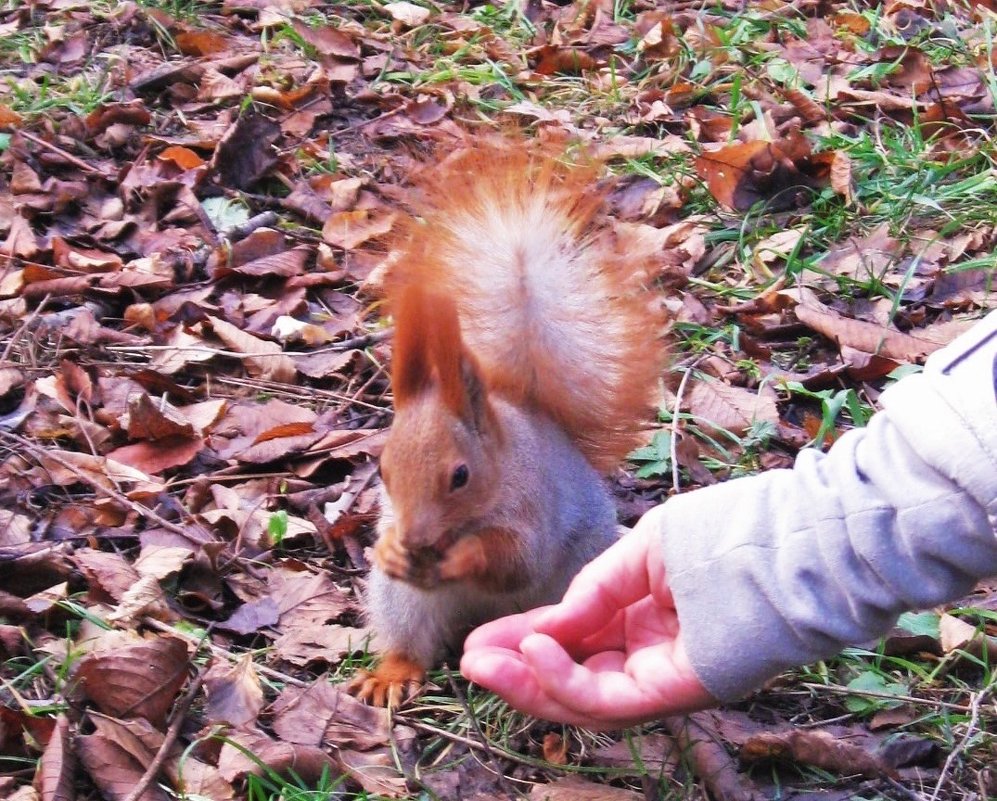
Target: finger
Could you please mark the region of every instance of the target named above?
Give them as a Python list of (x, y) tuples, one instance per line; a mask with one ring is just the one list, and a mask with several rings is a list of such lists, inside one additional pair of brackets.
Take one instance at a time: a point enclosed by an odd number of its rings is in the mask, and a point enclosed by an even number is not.
[(534, 622), (535, 630), (549, 635), (563, 642), (573, 642), (589, 636), (613, 623), (620, 611), (650, 593), (646, 562), (649, 537), (635, 529), (582, 569), (572, 582), (562, 601), (537, 617)]
[(465, 652), (488, 647), (495, 647), (513, 650), (518, 650), (518, 646), (522, 639), (534, 632), (533, 621), (549, 607), (542, 607), (520, 614), (506, 616), (484, 624), (473, 630), (466, 639), (464, 645)]
[(622, 728), (629, 724), (592, 718), (583, 715), (551, 698), (541, 687), (532, 669), (518, 653), (500, 649), (484, 648), (465, 653), (460, 665), (462, 674), (468, 679), (500, 696), (513, 707), (525, 713), (542, 719), (594, 729)]
[[(602, 722), (603, 727), (622, 721), (633, 723), (649, 720), (662, 715), (685, 710), (688, 706), (688, 700), (681, 697), (662, 696), (657, 687), (644, 688), (631, 676), (619, 668), (623, 666), (620, 660), (600, 656), (589, 660), (585, 665), (576, 664), (558, 643), (545, 635), (539, 634), (528, 637), (520, 646), (525, 661), (532, 669), (539, 687), (550, 700), (579, 717)], [(668, 670), (668, 662), (662, 659), (659, 672)], [(597, 668), (612, 668), (604, 671)], [(666, 676), (664, 684), (669, 684)]]

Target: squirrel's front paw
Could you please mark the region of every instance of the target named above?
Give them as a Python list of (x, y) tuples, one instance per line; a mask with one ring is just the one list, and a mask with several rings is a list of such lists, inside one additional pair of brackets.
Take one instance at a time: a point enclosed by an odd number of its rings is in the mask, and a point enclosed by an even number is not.
[(381, 659), (376, 667), (371, 671), (363, 671), (347, 685), (347, 691), (361, 700), (376, 706), (396, 708), (405, 700), (409, 699), (417, 693), (425, 678), (425, 670), (422, 665), (401, 652), (388, 652)]
[(374, 545), (374, 560), (378, 567), (389, 577), (406, 582), (424, 589), (434, 589), (441, 581), (439, 555), (434, 548), (422, 548), (414, 551), (407, 549), (392, 533), (380, 537)]
[(398, 579), (407, 579), (412, 569), (410, 554), (400, 542), (393, 530), (380, 536), (374, 545), (373, 552), (374, 560), (378, 567), (388, 576)]
[(440, 579), (446, 581), (450, 581), (486, 574), (489, 565), (488, 558), (481, 538), (477, 536), (466, 536), (456, 541), (446, 552), (439, 564), (438, 570)]

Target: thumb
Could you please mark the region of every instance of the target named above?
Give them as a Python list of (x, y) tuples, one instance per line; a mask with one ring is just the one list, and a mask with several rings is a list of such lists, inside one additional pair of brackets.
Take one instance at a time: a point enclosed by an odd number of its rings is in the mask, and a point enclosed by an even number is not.
[(621, 611), (650, 593), (647, 563), (648, 542), (650, 537), (638, 528), (620, 540), (583, 568), (571, 583), (562, 601), (538, 615), (534, 621), (534, 630), (548, 635), (562, 642), (572, 642), (593, 634), (611, 623)]

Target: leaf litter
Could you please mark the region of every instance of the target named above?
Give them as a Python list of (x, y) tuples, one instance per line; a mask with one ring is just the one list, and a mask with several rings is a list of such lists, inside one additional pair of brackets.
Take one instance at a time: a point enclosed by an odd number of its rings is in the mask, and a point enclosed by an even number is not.
[(252, 782), (282, 774), (313, 787), (329, 776), (346, 791), (389, 796), (587, 798), (870, 796), (997, 794), (991, 741), (958, 748), (932, 721), (955, 712), (958, 736), (994, 730), (979, 665), (993, 659), (997, 590), (986, 583), (929, 631), (894, 631), (882, 651), (918, 661), (930, 681), (855, 655), (782, 677), (744, 703), (608, 738), (519, 718), (474, 688), (456, 702), (442, 673), (439, 690), (396, 715), (362, 705), (340, 689), (371, 646), (358, 603), (376, 505), (374, 466), (391, 419), (387, 377), (391, 332), (377, 304), (377, 282), (409, 200), (407, 183), (433, 151), (474, 146), (475, 125), (551, 140), (578, 139), (607, 167), (606, 188), (619, 235), (656, 243), (659, 299), (671, 313), (674, 360), (648, 465), (615, 477), (621, 517), (628, 523), (668, 493), (787, 463), (802, 445), (826, 443), (871, 412), (884, 385), (956, 336), (993, 304), (996, 187), (992, 177), (994, 9), (990, 3), (892, 2), (874, 10), (841, 3), (586, 3), (465, 6), (396, 2), (379, 6), (267, 1), (72, 3), (45, 0), (0, 8), (0, 171), (6, 190), (0, 197), (0, 671), (0, 794), (16, 799), (245, 797)]

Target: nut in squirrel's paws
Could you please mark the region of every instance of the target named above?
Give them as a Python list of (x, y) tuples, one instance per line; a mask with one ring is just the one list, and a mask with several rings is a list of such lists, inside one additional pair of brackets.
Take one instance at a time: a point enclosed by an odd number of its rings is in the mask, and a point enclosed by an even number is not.
[(394, 537), (381, 537), (374, 546), (374, 560), (378, 567), (389, 577), (407, 582), (423, 589), (431, 589), (439, 584), (441, 579), (439, 570), (440, 558), (438, 553), (430, 549), (408, 550)]
[(450, 544), (438, 543), (434, 546), (408, 550), (397, 536), (389, 535), (380, 537), (374, 547), (374, 558), (379, 568), (388, 576), (407, 582), (424, 589), (432, 589), (442, 582), (458, 580), (487, 572), (488, 560), (480, 538), (473, 536), (460, 538)]
[(402, 653), (390, 652), (384, 655), (376, 667), (371, 671), (363, 671), (349, 683), (346, 690), (361, 700), (375, 706), (397, 708), (404, 701), (416, 695), (425, 678), (425, 668)]

